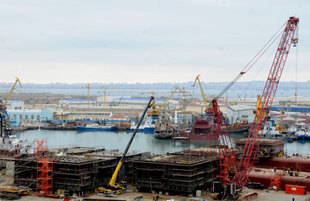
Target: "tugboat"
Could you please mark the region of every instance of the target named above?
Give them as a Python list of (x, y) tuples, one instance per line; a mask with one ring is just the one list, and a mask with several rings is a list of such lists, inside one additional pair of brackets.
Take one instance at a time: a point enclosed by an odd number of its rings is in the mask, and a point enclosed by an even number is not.
[(168, 113), (167, 113), (164, 111), (162, 111), (162, 112), (158, 119), (157, 124), (157, 128), (155, 128), (155, 130), (154, 137), (158, 139), (171, 139), (174, 133), (174, 130), (170, 120), (169, 117)]

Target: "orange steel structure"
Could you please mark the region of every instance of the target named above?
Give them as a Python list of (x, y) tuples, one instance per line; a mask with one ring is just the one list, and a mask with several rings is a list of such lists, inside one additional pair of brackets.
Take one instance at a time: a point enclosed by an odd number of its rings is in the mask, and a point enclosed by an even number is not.
[(38, 158), (37, 161), (37, 170), (36, 189), (36, 194), (39, 196), (47, 196), (52, 194), (53, 178), (53, 163), (52, 159), (44, 158)]
[(44, 154), (47, 150), (47, 140), (45, 139), (35, 139), (34, 142), (35, 143), (34, 150), (34, 156), (39, 156)]

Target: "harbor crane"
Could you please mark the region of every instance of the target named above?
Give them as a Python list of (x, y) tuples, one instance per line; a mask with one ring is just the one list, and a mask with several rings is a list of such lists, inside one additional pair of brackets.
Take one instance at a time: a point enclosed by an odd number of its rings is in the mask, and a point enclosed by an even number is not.
[[(107, 89), (110, 89), (115, 88), (117, 87), (109, 86), (105, 86), (103, 87), (99, 87), (104, 89), (103, 94), (104, 92), (104, 106), (107, 106)], [(98, 93), (100, 93), (99, 91)]]
[(206, 111), (210, 108), (211, 108), (207, 102), (204, 92), (202, 85), (199, 78), (200, 76), (201, 75), (197, 75), (195, 79), (194, 84), (191, 86), (193, 87), (195, 86), (197, 82), (198, 82), (200, 89), (204, 104), (205, 104), (206, 110)]
[(90, 88), (90, 83), (88, 83), (87, 86), (83, 86), (80, 88), (87, 88), (88, 90), (88, 105), (90, 105), (90, 90), (91, 86)]
[(115, 88), (114, 87), (104, 86), (95, 87), (91, 87), (91, 84), (89, 83), (85, 86), (80, 87), (82, 88), (86, 88), (88, 92), (88, 105), (90, 105), (90, 90), (91, 88), (96, 89), (94, 88), (99, 89), (104, 89), (104, 104), (106, 107), (107, 100), (106, 102), (107, 89), (111, 88)]
[(155, 96), (156, 92), (152, 91), (153, 92), (143, 92), (140, 94), (152, 94), (152, 97), (154, 97), (154, 101), (152, 103), (152, 111), (148, 112), (148, 115), (154, 117), (152, 118), (156, 117), (155, 118), (159, 116), (159, 110), (160, 109), (156, 108), (155, 101)]
[(107, 196), (109, 196), (118, 195), (126, 190), (126, 188), (124, 185), (120, 184), (116, 184), (116, 180), (119, 172), (121, 168), (128, 151), (131, 145), (140, 126), (148, 109), (151, 107), (154, 101), (154, 97), (152, 96), (149, 101), (138, 123), (136, 128), (133, 133), (124, 151), (120, 160), (119, 161), (117, 166), (107, 187), (106, 188), (102, 187), (100, 187), (98, 188), (98, 192), (103, 193)]
[[(258, 104), (261, 108), (261, 111), (256, 112), (254, 120), (251, 127), (245, 147), (243, 151), (242, 156), (238, 163), (234, 159), (232, 151), (233, 149), (223, 114), (220, 111), (217, 102), (218, 98), (222, 96), (235, 82), (251, 68), (254, 64), (248, 64), (230, 84), (217, 96), (212, 101), (212, 105), (214, 112), (214, 123), (216, 126), (216, 132), (219, 143), (219, 167), (220, 173), (217, 177), (221, 179), (221, 183), (214, 183), (214, 191), (219, 193), (219, 199), (227, 198), (228, 199), (236, 199), (248, 180), (248, 175), (251, 169), (258, 150), (262, 134), (262, 129), (265, 125), (267, 120), (266, 116), (270, 111), (285, 64), (292, 44), (295, 46), (298, 41), (294, 36), (298, 26), (299, 18), (294, 17), (290, 17), (288, 21), (284, 25), (284, 29), (279, 35), (281, 34), (281, 38), (277, 48), (275, 56), (268, 75), (267, 80)], [(261, 50), (262, 54), (267, 50)]]
[(2, 106), (3, 110), (4, 109), (6, 108), (6, 104), (7, 104), (12, 94), (15, 89), (17, 84), (19, 84), (20, 87), (22, 87), (21, 83), (19, 79), (19, 78), (16, 77), (16, 80), (13, 85), (5, 101)]
[(178, 92), (183, 94), (184, 96), (186, 95), (186, 91), (182, 90), (179, 86), (175, 86), (174, 89), (175, 90), (172, 90), (170, 94), (167, 98), (159, 107), (159, 111), (166, 107), (166, 106), (171, 98), (175, 95), (174, 94)]

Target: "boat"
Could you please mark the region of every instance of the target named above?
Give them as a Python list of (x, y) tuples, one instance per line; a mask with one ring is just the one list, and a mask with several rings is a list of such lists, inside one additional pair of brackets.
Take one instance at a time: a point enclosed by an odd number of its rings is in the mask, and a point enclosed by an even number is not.
[(96, 123), (91, 123), (93, 124), (87, 124), (84, 126), (77, 126), (77, 130), (80, 131), (116, 131), (117, 129), (117, 127), (116, 126), (108, 125), (100, 125)]
[(171, 130), (156, 130), (154, 134), (154, 137), (158, 139), (171, 139), (173, 135), (173, 131)]
[(186, 137), (190, 140), (211, 140), (209, 139), (217, 140), (217, 136), (211, 132), (211, 127), (208, 120), (204, 119), (197, 119), (191, 129), (183, 132), (177, 135), (177, 136)]
[(228, 126), (228, 129), (229, 133), (242, 134), (247, 134), (250, 127), (250, 125), (247, 120), (241, 120), (243, 121), (238, 121), (232, 125)]
[(156, 123), (156, 129), (155, 127), (154, 137), (158, 139), (171, 139), (174, 133), (174, 129), (171, 122), (169, 114), (168, 115), (167, 111), (162, 111)]
[[(138, 131), (138, 132), (142, 132), (146, 133), (153, 134), (155, 129), (155, 125), (152, 123), (152, 119), (148, 118), (148, 120), (147, 118), (143, 124), (139, 126)], [(129, 131), (133, 131), (135, 130), (137, 126), (135, 122), (131, 122), (131, 126), (126, 130)]]
[(297, 130), (295, 134), (295, 135), (297, 138), (297, 140), (306, 140), (308, 137), (305, 131), (303, 130)]
[(268, 127), (268, 126), (264, 128), (263, 133), (261, 138), (264, 139), (284, 139), (283, 135), (281, 134), (279, 130), (277, 130), (273, 127)]

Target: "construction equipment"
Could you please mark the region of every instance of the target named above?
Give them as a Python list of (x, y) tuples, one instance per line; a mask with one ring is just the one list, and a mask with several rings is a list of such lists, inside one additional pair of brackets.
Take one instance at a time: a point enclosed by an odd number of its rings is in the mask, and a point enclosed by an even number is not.
[(87, 86), (83, 86), (80, 88), (87, 88), (88, 92), (88, 105), (90, 105), (90, 89), (93, 88), (100, 89), (104, 89), (104, 104), (106, 107), (107, 100), (106, 102), (106, 97), (107, 91), (105, 91), (109, 88), (115, 88), (113, 87), (104, 86), (100, 87), (102, 86), (96, 87), (91, 87), (91, 84), (89, 83), (88, 82)]
[(230, 150), (231, 148), (231, 142), (229, 136), (229, 134), (225, 128), (225, 123), (222, 115), (219, 111), (219, 107), (216, 100), (223, 95), (239, 78), (250, 69), (244, 70), (212, 101), (214, 112), (215, 110), (214, 119), (214, 123), (216, 124), (217, 134), (219, 137), (223, 137), (221, 143), (226, 147), (220, 156), (220, 175), (218, 176), (221, 180), (224, 188), (217, 188), (220, 192), (220, 199), (225, 197), (229, 199), (236, 199), (248, 180), (248, 175), (252, 166), (258, 150), (262, 133), (262, 129), (265, 125), (267, 120), (266, 116), (269, 112), (286, 62), (287, 57), (292, 43), (299, 40), (294, 39), (295, 32), (299, 21), (299, 19), (295, 17), (290, 17), (286, 23), (281, 35), (282, 35), (270, 70), (267, 79), (265, 86), (258, 104), (261, 108), (261, 111), (255, 113), (255, 117), (248, 136), (243, 153), (237, 168), (232, 168), (237, 162), (230, 160), (231, 154)]
[(140, 94), (152, 94), (153, 98), (154, 96), (154, 101), (152, 103), (152, 111), (150, 111), (146, 114), (148, 114), (148, 116), (152, 116), (154, 118), (158, 118), (159, 114), (159, 110), (160, 109), (156, 108), (155, 101), (155, 96), (156, 92), (152, 91), (153, 92), (143, 92)]
[(80, 88), (87, 88), (88, 90), (88, 105), (90, 105), (90, 90), (91, 86), (90, 88), (90, 83), (88, 83), (87, 86), (83, 86)]
[(31, 189), (26, 187), (22, 187), (6, 186), (0, 186), (0, 198), (2, 199), (11, 200), (16, 199), (20, 199), (21, 197), (21, 196), (30, 194)]
[(154, 97), (152, 96), (149, 101), (139, 121), (137, 126), (130, 139), (125, 150), (122, 155), (121, 159), (120, 159), (116, 168), (108, 185), (106, 188), (102, 187), (99, 187), (98, 190), (99, 193), (103, 193), (107, 196), (109, 196), (118, 195), (126, 190), (126, 186), (122, 184), (117, 184), (115, 183), (117, 178), (118, 172), (119, 172), (122, 165), (129, 149), (136, 134), (142, 122), (147, 111), (152, 105), (154, 101)]
[(170, 94), (166, 100), (159, 106), (159, 111), (166, 107), (166, 106), (171, 98), (172, 98), (177, 91), (178, 91), (184, 95), (187, 93), (178, 86), (176, 86), (175, 85), (174, 90), (172, 90)]
[(12, 87), (12, 88), (7, 97), (5, 101), (1, 107), (4, 109), (6, 108), (6, 105), (11, 96), (13, 92), (16, 87), (17, 83), (21, 86), (19, 87), (22, 87), (21, 83), (19, 79), (19, 78), (16, 77), (16, 80)]
[(240, 94), (238, 92), (237, 94), (240, 100), (241, 105), (242, 104), (244, 104), (247, 94), (245, 92), (245, 97), (244, 95), (243, 101)]
[(194, 84), (191, 86), (194, 87), (197, 81), (198, 81), (198, 82), (200, 89), (203, 100), (206, 108), (206, 112), (210, 107), (211, 109), (211, 107), (207, 102), (203, 89), (202, 85), (199, 78), (200, 76), (201, 75), (197, 75), (195, 79)]
[[(107, 106), (107, 89), (115, 88), (116, 87), (108, 86), (103, 86), (105, 87), (100, 87), (98, 88), (103, 88), (104, 89), (103, 94), (104, 92), (104, 106)], [(99, 91), (98, 93), (100, 93)]]

